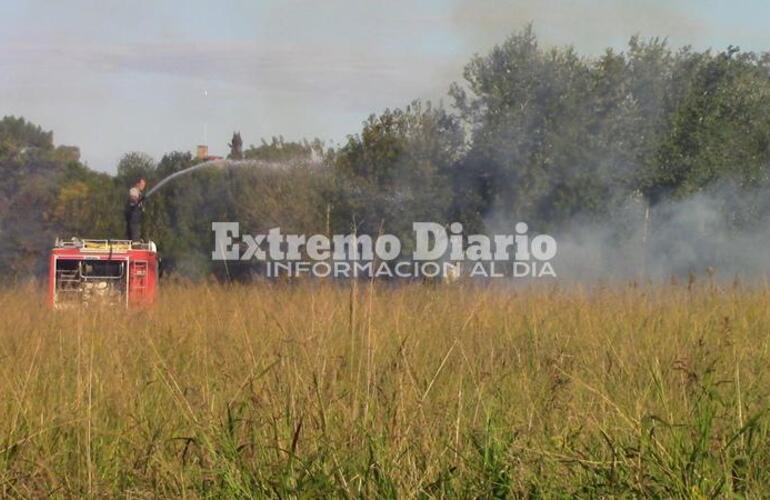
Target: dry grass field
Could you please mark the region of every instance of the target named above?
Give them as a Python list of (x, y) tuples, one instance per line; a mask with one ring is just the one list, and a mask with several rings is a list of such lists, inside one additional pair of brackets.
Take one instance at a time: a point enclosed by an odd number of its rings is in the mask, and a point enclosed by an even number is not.
[(465, 285), (438, 287), (415, 285), (394, 288), (359, 284), (355, 290), (348, 285), (166, 286), (156, 307), (146, 311), (98, 310), (49, 312), (36, 288), (0, 291), (0, 497), (319, 497), (533, 497), (574, 496), (715, 497), (770, 496), (770, 289), (674, 285), (649, 287), (506, 289)]

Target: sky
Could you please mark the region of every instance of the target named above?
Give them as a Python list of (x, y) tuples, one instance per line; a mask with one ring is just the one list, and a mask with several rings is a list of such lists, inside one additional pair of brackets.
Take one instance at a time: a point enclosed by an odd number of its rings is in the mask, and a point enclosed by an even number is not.
[(482, 54), (530, 22), (543, 46), (572, 45), (584, 55), (600, 54), (607, 46), (622, 50), (631, 35), (666, 37), (672, 46), (723, 49), (730, 45), (759, 52), (770, 50), (770, 2), (759, 0), (710, 1), (512, 0), (225, 0), (211, 1), (189, 0), (0, 0), (0, 115), (20, 115), (54, 133), (55, 143), (80, 146), (83, 161), (98, 171), (114, 172), (121, 155), (130, 151), (143, 151), (158, 159), (167, 151), (193, 151), (198, 143), (208, 143), (211, 153), (225, 155), (232, 132), (240, 130), (246, 146), (280, 134), (288, 140), (319, 138), (334, 146), (360, 130), (362, 122), (372, 113), (403, 106), (418, 98), (451, 104), (446, 95), (451, 82), (461, 80), (463, 65), (476, 53)]

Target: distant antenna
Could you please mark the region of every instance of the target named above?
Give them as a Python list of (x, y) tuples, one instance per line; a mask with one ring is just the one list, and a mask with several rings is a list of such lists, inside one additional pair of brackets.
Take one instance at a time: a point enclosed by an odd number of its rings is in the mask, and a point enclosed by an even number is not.
[[(207, 145), (208, 145), (207, 136), (207, 121), (204, 119), (203, 126), (203, 139), (202, 144)], [(202, 94), (204, 99), (206, 99), (208, 95), (208, 93), (207, 89), (204, 89)], [(208, 110), (208, 109), (204, 102), (203, 110), (204, 114), (204, 118)]]

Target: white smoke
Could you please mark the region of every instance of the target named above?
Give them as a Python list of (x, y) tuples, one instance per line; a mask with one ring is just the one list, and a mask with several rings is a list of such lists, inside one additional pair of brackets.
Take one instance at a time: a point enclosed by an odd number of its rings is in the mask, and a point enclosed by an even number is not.
[(767, 207), (770, 194), (765, 190), (742, 190), (731, 184), (722, 184), (682, 200), (664, 202), (650, 208), (640, 199), (634, 199), (607, 219), (589, 222), (584, 219), (576, 219), (555, 234), (559, 247), (554, 266), (561, 281), (588, 283), (599, 281), (647, 280), (655, 282), (691, 276), (701, 276), (723, 281), (738, 279), (744, 282), (756, 282), (765, 280), (770, 269), (770, 212)]

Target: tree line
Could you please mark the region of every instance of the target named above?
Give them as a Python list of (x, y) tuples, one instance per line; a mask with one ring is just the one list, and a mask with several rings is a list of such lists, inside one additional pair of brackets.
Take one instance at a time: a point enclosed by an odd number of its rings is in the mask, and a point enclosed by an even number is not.
[[(212, 220), (237, 220), (252, 234), (280, 225), (284, 232), (394, 233), (409, 241), (412, 221), (462, 222), (467, 230), (483, 231), (525, 219), (536, 231), (554, 231), (578, 219), (600, 221), (614, 217), (629, 206), (650, 207), (690, 196), (723, 181), (756, 193), (768, 186), (770, 159), (770, 55), (747, 52), (731, 46), (721, 51), (671, 48), (664, 39), (632, 37), (624, 51), (608, 50), (596, 57), (582, 56), (571, 47), (543, 48), (531, 27), (526, 27), (485, 54), (474, 56), (464, 68), (462, 81), (450, 85), (447, 106), (418, 101), (368, 117), (360, 130), (332, 149), (318, 140), (290, 142), (277, 137), (243, 149), (240, 134), (231, 141), (232, 158), (267, 160), (272, 166), (201, 170), (172, 182), (146, 203), (144, 235), (157, 241), (171, 272), (197, 279), (224, 272), (211, 262)], [(54, 145), (53, 134), (21, 118), (7, 117), (0, 121), (0, 270), (7, 275), (23, 277), (44, 275), (48, 251), (55, 236), (118, 238), (124, 236), (122, 209), (128, 187), (141, 174), (152, 183), (198, 162), (189, 152), (170, 152), (157, 160), (136, 151), (123, 156), (114, 175), (95, 172), (81, 162), (77, 148)], [(750, 224), (766, 215), (765, 202), (754, 197), (726, 207), (723, 215), (737, 224)], [(254, 272), (253, 265), (227, 271), (244, 277)]]

